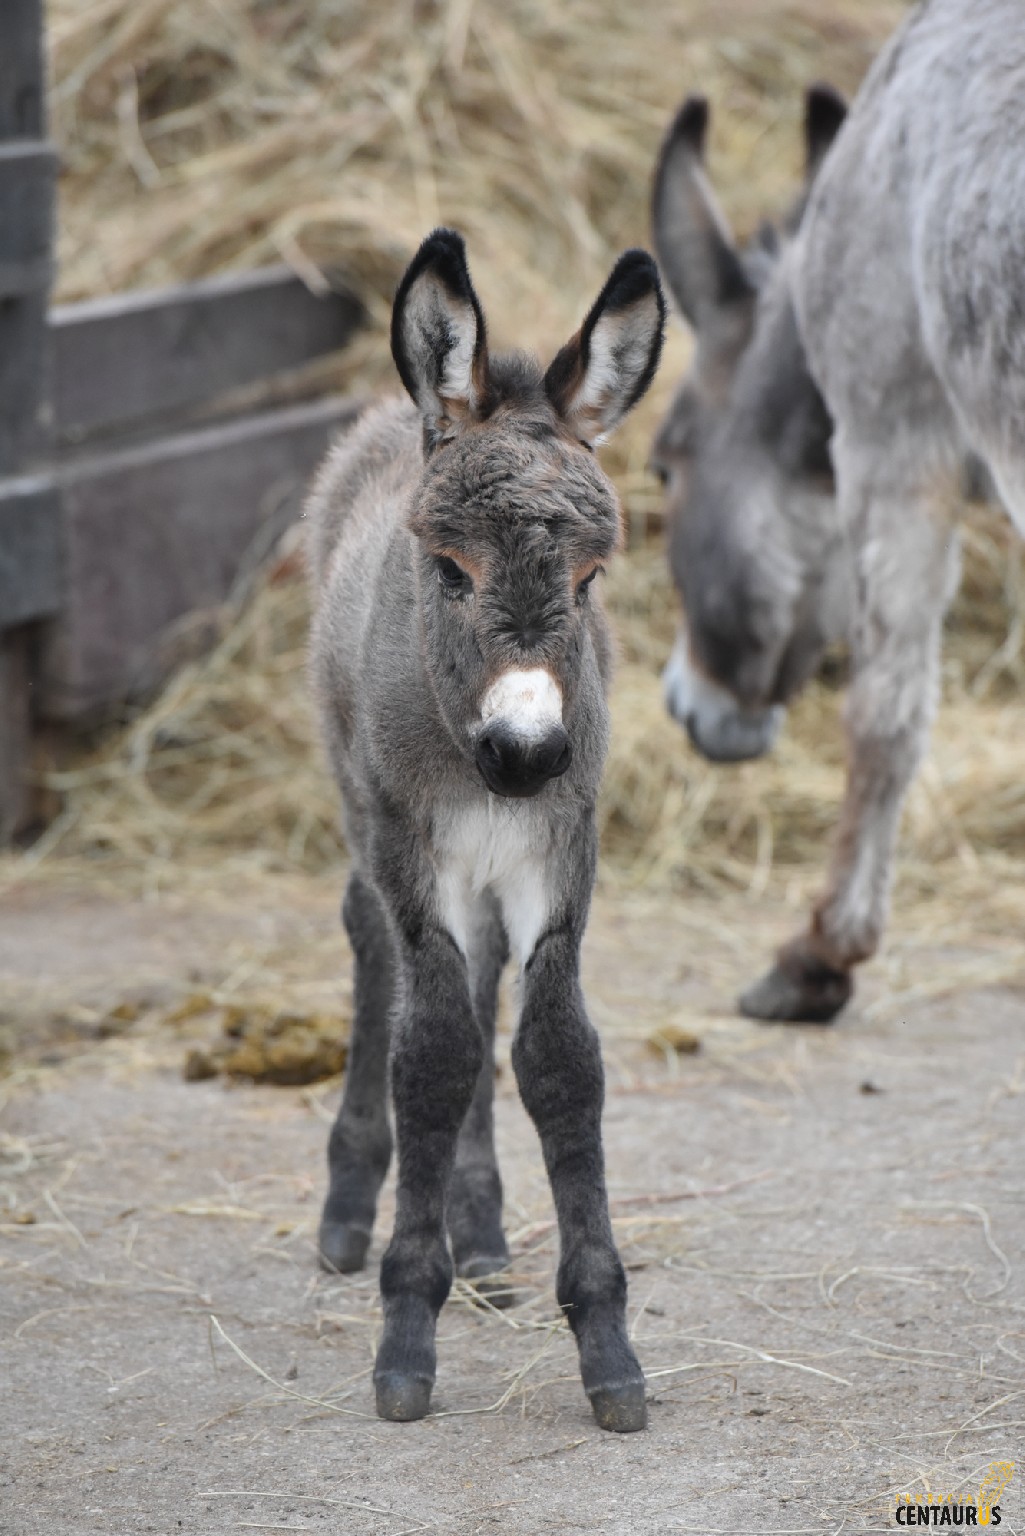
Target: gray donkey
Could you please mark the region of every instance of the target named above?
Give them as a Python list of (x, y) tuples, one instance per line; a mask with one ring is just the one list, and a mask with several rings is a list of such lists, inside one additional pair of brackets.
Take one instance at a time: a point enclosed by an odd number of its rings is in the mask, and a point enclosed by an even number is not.
[(644, 1380), (625, 1327), (626, 1282), (610, 1226), (601, 1140), (603, 1073), (598, 1039), (585, 1013), (578, 958), (596, 868), (595, 800), (606, 751), (610, 639), (592, 583), (621, 540), (618, 501), (592, 450), (648, 388), (660, 356), (665, 310), (654, 260), (641, 250), (621, 256), (585, 322), (545, 371), (523, 353), (491, 357), (460, 235), (440, 228), (425, 240), (398, 288), (391, 325), (393, 358), (412, 400), (375, 407), (328, 455), (307, 504), (317, 600), (311, 666), (354, 863), (342, 912), (355, 957), (355, 1019), (343, 1100), (329, 1143), (330, 1184), (318, 1238), (323, 1263), (339, 1272), (362, 1268), (392, 1147), (387, 1107), (389, 1036), (398, 1168), (396, 1226), (380, 1268), (384, 1323), (374, 1374), (379, 1415), (405, 1421), (426, 1415), (435, 1374), (435, 1327), (454, 1274), (493, 1277), (508, 1262), (493, 1136), (494, 1025), (499, 979), (510, 948), (521, 971), (520, 1014), (512, 1055), (518, 1088), (540, 1136), (559, 1221), (558, 1298), (577, 1340), (583, 1381), (599, 1426), (638, 1431), (646, 1422)]
[(756, 755), (770, 747), (787, 701), (812, 673), (829, 639), (850, 634), (853, 670), (846, 711), (849, 757), (846, 795), (828, 882), (806, 930), (780, 950), (772, 970), (741, 997), (742, 1010), (759, 1018), (826, 1022), (852, 994), (852, 968), (875, 952), (885, 923), (894, 843), (902, 800), (925, 746), (936, 700), (942, 616), (957, 581), (957, 483), (969, 449), (984, 459), (1018, 527), (1025, 528), (1025, 22), (1020, 0), (923, 0), (883, 51), (844, 122), (841, 102), (822, 89), (808, 97), (809, 191), (777, 250), (739, 253), (710, 194), (703, 168), (704, 102), (686, 103), (662, 147), (654, 200), (655, 241), (666, 278), (697, 334), (696, 365), (660, 432), (654, 454), (668, 483), (672, 565), (686, 611), (682, 634), (666, 674), (667, 702), (702, 751), (722, 759)]

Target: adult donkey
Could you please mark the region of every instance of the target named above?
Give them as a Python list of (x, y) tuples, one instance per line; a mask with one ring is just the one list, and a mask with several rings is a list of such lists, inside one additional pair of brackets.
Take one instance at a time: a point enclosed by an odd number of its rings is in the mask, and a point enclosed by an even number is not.
[(308, 502), (317, 602), (312, 644), (313, 675), (354, 861), (342, 914), (355, 953), (355, 1013), (349, 1072), (329, 1147), (330, 1185), (318, 1238), (324, 1264), (342, 1272), (362, 1267), (392, 1146), (386, 1104), (389, 1031), (398, 1169), (396, 1225), (381, 1266), (384, 1325), (374, 1372), (378, 1414), (399, 1421), (426, 1415), (435, 1374), (435, 1325), (454, 1273), (445, 1231), (460, 1275), (491, 1276), (508, 1262), (492, 1127), (494, 1025), (498, 982), (510, 946), (522, 971), (521, 1011), (511, 1057), (521, 1096), (539, 1132), (558, 1215), (561, 1249), (556, 1292), (578, 1343), (583, 1383), (602, 1428), (632, 1432), (646, 1423), (644, 1380), (625, 1327), (626, 1282), (609, 1223), (600, 1126), (604, 1078), (598, 1039), (585, 1014), (578, 960), (596, 866), (595, 801), (606, 749), (609, 634), (591, 583), (621, 539), (618, 501), (592, 450), (644, 393), (658, 365), (665, 313), (655, 262), (641, 250), (622, 255), (583, 325), (544, 372), (528, 355), (491, 356), (459, 234), (439, 229), (426, 239), (398, 287), (392, 322), (393, 359), (412, 399), (375, 408), (329, 455)]
[(666, 138), (656, 178), (654, 221), (662, 269), (698, 337), (696, 369), (660, 431), (654, 454), (668, 477), (674, 571), (687, 617), (666, 677), (668, 705), (708, 756), (751, 757), (771, 746), (785, 704), (809, 676), (829, 639), (850, 632), (853, 668), (846, 714), (850, 750), (846, 794), (828, 882), (805, 931), (782, 948), (771, 971), (740, 998), (743, 1011), (760, 1018), (826, 1022), (852, 994), (852, 968), (875, 952), (885, 921), (894, 843), (902, 800), (924, 748), (936, 698), (942, 616), (957, 577), (957, 481), (968, 449), (984, 458), (1013, 517), (1025, 529), (1025, 156), (1025, 34), (1019, 0), (928, 0), (915, 8), (871, 69), (848, 118), (824, 90), (808, 98), (812, 180), (805, 207), (773, 258), (744, 259), (730, 238), (703, 176), (704, 102), (686, 103)]

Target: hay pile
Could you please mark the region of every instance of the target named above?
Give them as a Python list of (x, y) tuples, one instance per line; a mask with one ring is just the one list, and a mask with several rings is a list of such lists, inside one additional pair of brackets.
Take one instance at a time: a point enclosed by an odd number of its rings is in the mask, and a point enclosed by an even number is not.
[[(572, 0), (394, 0), (371, 6), (308, 0), (49, 0), (53, 130), (62, 154), (58, 295), (73, 298), (286, 259), (307, 272), (314, 263), (339, 270), (368, 302), (379, 328), (353, 351), (345, 373), (363, 387), (394, 380), (382, 329), (397, 278), (425, 231), (442, 220), (467, 236), (474, 274), (498, 344), (531, 345), (550, 356), (575, 327), (620, 249), (648, 241), (648, 190), (655, 150), (670, 114), (688, 90), (704, 89), (717, 104), (711, 150), (725, 203), (743, 231), (790, 197), (798, 167), (801, 90), (819, 75), (853, 90), (880, 42), (905, 10), (904, 0), (847, 0), (824, 11), (818, 0)], [(653, 489), (642, 474), (651, 432), (687, 349), (679, 327), (660, 387), (609, 456), (629, 501), (651, 505)]]
[[(395, 279), (423, 232), (440, 220), (462, 227), (496, 342), (533, 345), (549, 355), (574, 327), (619, 248), (648, 239), (647, 198), (653, 156), (667, 117), (687, 89), (704, 89), (715, 102), (711, 150), (716, 183), (740, 232), (787, 201), (798, 173), (800, 94), (807, 81), (826, 76), (850, 91), (906, 6), (899, 0), (646, 0), (628, 7), (611, 0), (399, 0), (363, 7), (304, 0), (50, 0), (54, 131), (62, 147), (61, 296), (76, 297), (282, 259), (339, 268), (369, 301), (374, 325), (344, 361), (339, 383), (392, 386), (383, 324)], [(226, 615), (221, 643), (207, 660), (185, 667), (142, 718), (52, 779), (65, 805), (45, 848), (142, 869), (152, 884), (217, 861), (258, 868), (321, 868), (338, 859), (334, 797), (316, 741), (302, 677), (307, 602), (300, 582), (266, 583), (240, 611)], [(660, 497), (643, 471), (651, 432), (686, 361), (687, 339), (676, 325), (657, 387), (606, 455), (630, 515), (632, 552), (611, 570), (606, 589), (624, 653), (613, 701), (614, 743), (602, 806), (606, 868), (624, 880), (765, 888), (772, 873), (820, 868), (843, 782), (837, 689), (818, 683), (802, 701), (773, 760), (726, 771), (698, 760), (662, 712), (657, 674), (668, 650), (674, 617), (660, 553), (644, 538)], [(952, 622), (945, 673), (945, 703), (932, 758), (912, 797), (905, 833), (905, 900), (946, 890), (962, 901), (991, 890), (1025, 855), (1025, 738), (1008, 696), (1025, 681), (1021, 647), (1025, 597), (1022, 557), (997, 516), (981, 514), (970, 529), (966, 585)]]

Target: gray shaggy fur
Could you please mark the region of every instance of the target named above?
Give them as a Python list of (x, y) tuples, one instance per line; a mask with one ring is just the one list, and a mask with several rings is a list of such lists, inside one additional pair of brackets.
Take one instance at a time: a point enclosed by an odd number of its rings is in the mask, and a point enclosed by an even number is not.
[[(342, 914), (356, 958), (356, 1003), (350, 1070), (329, 1147), (330, 1186), (319, 1235), (323, 1261), (339, 1271), (362, 1267), (392, 1146), (387, 1107), (389, 1039), (398, 1164), (397, 1222), (381, 1267), (384, 1326), (375, 1369), (378, 1412), (390, 1419), (426, 1414), (435, 1373), (435, 1322), (454, 1273), (494, 1278), (508, 1261), (492, 1126), (494, 1020), (499, 978), (510, 949), (521, 970), (521, 1010), (512, 1059), (522, 1098), (539, 1131), (561, 1228), (558, 1294), (578, 1341), (584, 1385), (603, 1428), (639, 1429), (645, 1418), (643, 1378), (625, 1331), (626, 1280), (610, 1232), (601, 1143), (602, 1064), (579, 985), (579, 952), (596, 864), (595, 801), (607, 745), (608, 630), (590, 581), (620, 540), (616, 495), (589, 448), (643, 392), (658, 361), (664, 310), (653, 261), (638, 251), (622, 257), (582, 329), (547, 371), (523, 355), (491, 359), (459, 236), (438, 230), (419, 251), (397, 295), (392, 349), (414, 402), (391, 400), (370, 411), (328, 457), (307, 504), (316, 595), (312, 671), (354, 866)], [(499, 1305), (506, 1294), (500, 1277), (486, 1283)]]
[[(684, 684), (669, 683), (699, 717), (690, 727), (696, 742), (746, 718), (745, 746), (764, 751), (779, 720), (772, 715), (807, 677), (830, 635), (850, 632), (853, 673), (846, 708), (849, 768), (844, 805), (827, 884), (805, 931), (780, 951), (773, 969), (741, 999), (744, 1010), (760, 1018), (827, 1021), (850, 997), (853, 967), (876, 951), (885, 924), (895, 839), (903, 798), (923, 753), (936, 703), (942, 617), (957, 580), (956, 493), (967, 455), (983, 458), (1015, 523), (1025, 531), (1025, 286), (1022, 275), (1025, 228), (1025, 37), (1019, 0), (922, 0), (881, 53), (813, 181), (804, 212), (756, 301), (750, 352), (783, 312), (795, 319), (801, 368), (827, 413), (835, 499), (822, 482), (816, 513), (808, 502), (810, 478), (779, 473), (779, 454), (751, 449), (754, 432), (741, 432), (736, 474), (717, 481), (723, 539), (709, 535), (705, 574), (726, 568), (733, 600), (717, 607), (710, 623), (688, 603)], [(794, 383), (794, 348), (768, 345), (746, 379), (758, 403)], [(700, 561), (688, 580), (702, 583)]]

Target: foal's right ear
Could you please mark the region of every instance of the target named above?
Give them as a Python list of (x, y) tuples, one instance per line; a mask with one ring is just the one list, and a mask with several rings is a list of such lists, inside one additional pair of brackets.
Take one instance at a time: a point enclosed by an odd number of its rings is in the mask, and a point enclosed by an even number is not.
[(704, 155), (709, 115), (708, 101), (702, 96), (689, 96), (676, 114), (663, 140), (656, 166), (652, 203), (654, 244), (662, 273), (684, 317), (696, 331), (718, 310), (751, 297), (754, 290), (725, 219), (705, 174)]
[(394, 302), (391, 331), (392, 354), (403, 383), (421, 411), (431, 444), (453, 435), (465, 423), (484, 414), (489, 391), (488, 358), (484, 317), (470, 278), (463, 238), (454, 230), (438, 228), (425, 239), (401, 281)]

